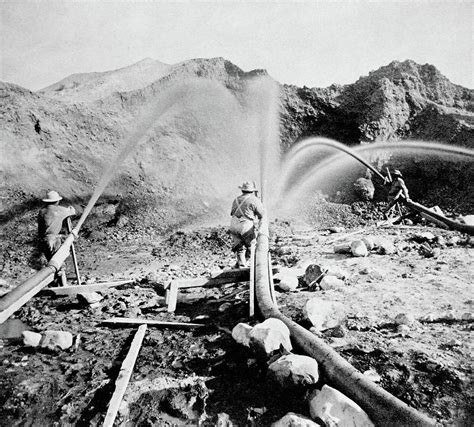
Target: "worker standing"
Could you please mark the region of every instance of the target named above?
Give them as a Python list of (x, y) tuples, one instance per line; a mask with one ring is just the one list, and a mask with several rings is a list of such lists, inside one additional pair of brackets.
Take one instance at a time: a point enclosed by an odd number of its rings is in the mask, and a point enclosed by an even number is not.
[(394, 170), (393, 175), (394, 179), (390, 182), (390, 178), (385, 178), (385, 184), (390, 186), (388, 197), (388, 203), (387, 207), (384, 212), (384, 215), (387, 220), (388, 214), (393, 207), (399, 202), (401, 198), (407, 200), (405, 201), (410, 201), (408, 190), (403, 179), (402, 173), (398, 170)]
[(264, 214), (264, 208), (262, 203), (256, 195), (257, 191), (255, 182), (246, 181), (239, 187), (243, 193), (233, 201), (231, 212), (231, 222), (229, 230), (232, 237), (232, 249), (236, 254), (237, 259), (236, 268), (242, 268), (246, 266), (246, 252), (255, 240), (260, 221)]
[[(41, 209), (38, 215), (38, 234), (40, 241), (41, 249), (48, 262), (63, 244), (63, 236), (61, 232), (64, 220), (69, 217), (75, 215), (76, 212), (73, 206), (67, 207), (59, 206), (59, 202), (63, 198), (55, 191), (49, 191), (46, 198), (42, 200), (47, 205)], [(61, 269), (58, 274), (61, 278), (62, 284), (66, 286), (66, 278), (64, 270)]]

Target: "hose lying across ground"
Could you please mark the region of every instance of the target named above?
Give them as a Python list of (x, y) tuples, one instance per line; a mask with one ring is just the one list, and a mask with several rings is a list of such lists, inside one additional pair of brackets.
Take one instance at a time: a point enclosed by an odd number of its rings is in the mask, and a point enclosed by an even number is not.
[(256, 297), (261, 314), (266, 318), (277, 318), (284, 322), (290, 330), (291, 337), (298, 348), (308, 355), (316, 359), (327, 383), (333, 386), (361, 406), (376, 425), (385, 426), (434, 426), (435, 422), (423, 414), (412, 408), (365, 377), (329, 346), (310, 332), (283, 315), (273, 303), (271, 295), (271, 280), (268, 273), (268, 255), (269, 249), (268, 226), (262, 226), (258, 237), (255, 254), (255, 269)]

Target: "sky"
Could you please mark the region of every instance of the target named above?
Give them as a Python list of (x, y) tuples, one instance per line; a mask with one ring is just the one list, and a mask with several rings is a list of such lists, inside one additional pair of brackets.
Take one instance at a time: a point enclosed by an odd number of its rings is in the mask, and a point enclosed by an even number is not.
[(212, 2), (194, 1), (84, 1), (0, 0), (0, 80), (17, 84), (32, 90), (38, 90), (74, 73), (110, 70), (126, 66), (146, 58), (152, 58), (171, 64), (198, 57), (224, 57), (246, 71), (261, 67), (281, 83), (312, 87), (326, 87), (333, 83), (347, 84), (392, 61), (411, 59), (421, 64), (433, 64), (454, 83), (474, 89), (473, 26), (474, 2), (468, 1), (383, 0), (335, 1), (225, 1)]

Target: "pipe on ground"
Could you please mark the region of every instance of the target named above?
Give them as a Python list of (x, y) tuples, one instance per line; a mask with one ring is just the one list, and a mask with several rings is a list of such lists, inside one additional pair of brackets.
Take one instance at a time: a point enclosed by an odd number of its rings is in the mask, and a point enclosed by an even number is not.
[(56, 273), (61, 267), (65, 260), (69, 255), (71, 246), (74, 240), (74, 235), (70, 234), (60, 248), (51, 259), (46, 267), (36, 273), (11, 291), (0, 298), (0, 324), (6, 320), (16, 311), (20, 308), (34, 296), (50, 283), (54, 280)]
[(381, 426), (408, 426), (419, 427), (436, 425), (433, 420), (404, 403), (365, 377), (329, 346), (310, 332), (286, 317), (276, 308), (271, 299), (268, 269), (268, 255), (269, 249), (268, 228), (262, 227), (257, 239), (255, 259), (256, 298), (261, 314), (266, 318), (277, 318), (283, 321), (290, 330), (291, 336), (295, 344), (308, 355), (316, 359), (327, 383), (340, 391), (361, 406), (375, 424)]

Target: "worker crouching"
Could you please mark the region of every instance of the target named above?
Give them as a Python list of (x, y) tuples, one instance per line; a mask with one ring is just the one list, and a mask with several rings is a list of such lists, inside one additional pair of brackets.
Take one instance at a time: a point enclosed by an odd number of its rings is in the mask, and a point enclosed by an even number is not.
[(256, 195), (257, 191), (255, 182), (246, 181), (239, 187), (243, 193), (235, 199), (232, 204), (231, 215), (231, 222), (229, 230), (232, 237), (232, 249), (236, 254), (237, 259), (236, 268), (242, 268), (247, 265), (246, 256), (247, 249), (251, 247), (255, 242), (258, 229), (261, 220), (264, 215), (264, 208), (262, 203)]

